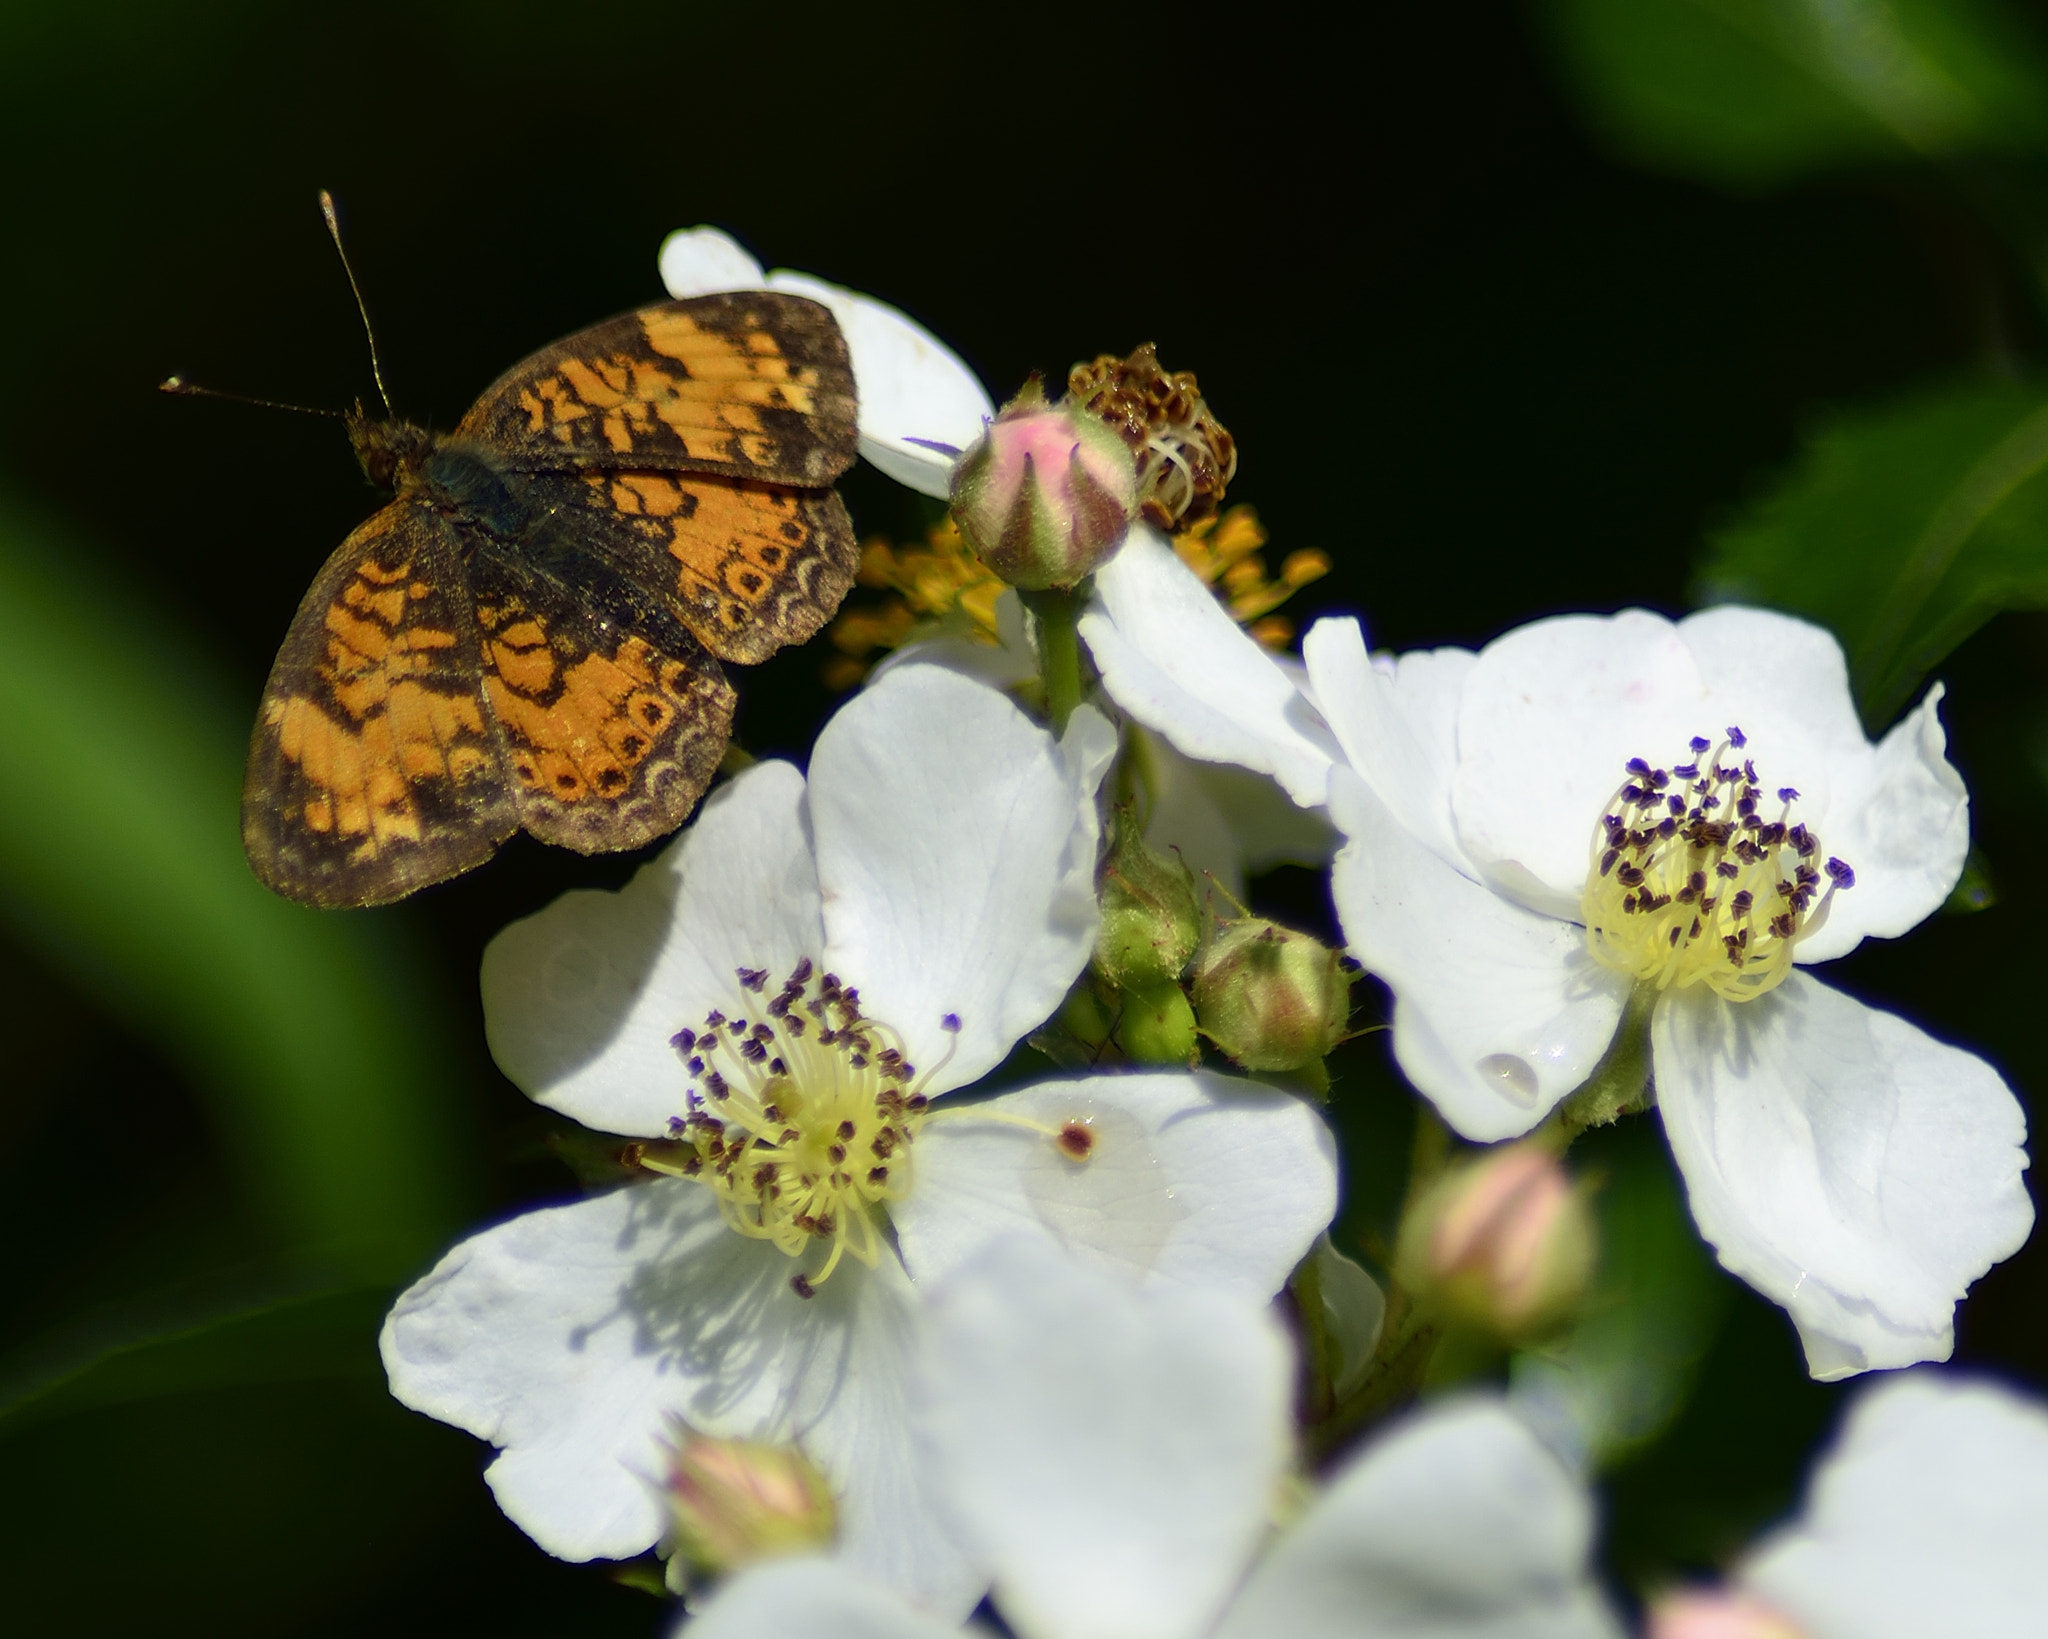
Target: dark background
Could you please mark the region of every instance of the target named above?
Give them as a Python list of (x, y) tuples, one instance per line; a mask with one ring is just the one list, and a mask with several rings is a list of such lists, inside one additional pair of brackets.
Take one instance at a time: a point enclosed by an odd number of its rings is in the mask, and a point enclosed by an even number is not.
[[(337, 409), (371, 389), (355, 312), (313, 202), (335, 190), (399, 410), (444, 427), (516, 357), (602, 316), (660, 295), (654, 251), (672, 227), (719, 223), (762, 256), (893, 300), (956, 345), (1000, 398), (1030, 371), (1152, 339), (1170, 368), (1193, 368), (1243, 453), (1233, 497), (1256, 504), (1280, 553), (1321, 546), (1336, 566), (1291, 612), (1362, 611), (1375, 644), (1471, 643), (1557, 609), (1685, 608), (1703, 533), (1768, 481), (1820, 409), (1951, 376), (2016, 369), (2040, 341), (2013, 259), (1954, 193), (1910, 171), (1872, 167), (1770, 193), (1737, 194), (1629, 167), (1591, 135), (1556, 70), (1540, 14), (1506, 4), (1358, 7), (1341, 42), (1307, 12), (1270, 4), (1235, 17), (1105, 6), (1019, 15), (916, 6), (212, 5), (12, 8), (0, 16), (9, 367), (0, 396), (0, 512), (19, 549), (214, 738), (222, 845), (232, 850), (233, 762), (272, 652), (320, 561), (374, 505), (333, 422), (156, 395), (163, 375)], [(474, 975), (484, 941), (568, 886), (621, 881), (632, 861), (583, 861), (517, 839), (484, 871), (310, 940), (369, 997), (353, 1040), (361, 1089), (426, 1101), (390, 1142), (429, 1179), (380, 1249), (351, 1260), (292, 1226), (293, 1201), (336, 1161), (332, 1144), (240, 1140), (180, 1024), (204, 1008), (157, 974), (218, 969), (206, 900), (188, 901), (148, 962), (127, 961), (121, 900), (72, 917), (77, 882), (116, 881), (142, 905), (161, 878), (148, 780), (132, 790), (135, 847), (0, 849), (0, 1390), (0, 1625), (24, 1634), (147, 1625), (160, 1632), (658, 1631), (664, 1610), (595, 1568), (552, 1563), (498, 1516), (478, 1478), (483, 1448), (386, 1401), (370, 1341), (387, 1294), (468, 1225), (575, 1187), (483, 1047)], [(1837, 981), (1990, 1055), (2024, 1094), (2044, 1084), (2041, 808), (2048, 799), (2048, 616), (2005, 615), (1950, 660), (1948, 720), (2000, 901), (1839, 965)], [(1727, 1282), (1700, 1390), (1667, 1438), (1612, 1479), (1613, 1565), (1633, 1589), (1712, 1564), (1784, 1505), (1842, 1394), (1806, 1383), (1783, 1316)], [(1995, 1272), (1962, 1311), (1961, 1359), (2048, 1381), (2048, 1261), (2036, 1247)], [(1385, 1218), (1406, 1112), (1376, 1046), (1341, 1065), (1362, 1230)], [(741, 737), (751, 751), (800, 755), (829, 705), (813, 647), (742, 676)], [(14, 750), (0, 814), (62, 816), (89, 781)], [(203, 1322), (283, 1290), (313, 1294), (286, 1336), (243, 1324), (212, 1354)], [(859, 526), (914, 537), (924, 513), (866, 471), (846, 485)], [(123, 758), (126, 684), (64, 754), (86, 769)], [(107, 1339), (185, 1326), (199, 1341), (162, 1370), (147, 1347), (107, 1363)], [(1590, 1149), (1614, 1167), (1656, 1150), (1642, 1123)], [(1268, 889), (1296, 917), (1327, 916), (1305, 874)]]

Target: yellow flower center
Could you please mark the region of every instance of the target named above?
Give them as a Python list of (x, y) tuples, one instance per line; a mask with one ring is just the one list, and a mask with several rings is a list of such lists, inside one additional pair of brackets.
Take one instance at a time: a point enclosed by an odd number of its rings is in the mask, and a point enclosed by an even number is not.
[(1662, 990), (1703, 983), (1728, 1001), (1751, 1001), (1778, 985), (1790, 970), (1797, 941), (1818, 924), (1834, 891), (1853, 887), (1855, 873), (1838, 858), (1822, 859), (1818, 837), (1791, 816), (1799, 792), (1786, 786), (1767, 799), (1741, 730), (1732, 726), (1718, 747), (1699, 737), (1690, 742), (1691, 759), (1660, 769), (1637, 757), (1596, 828), (1581, 912), (1591, 953), (1601, 964)]
[[(848, 1254), (872, 1268), (880, 1253), (885, 1205), (908, 1194), (912, 1143), (925, 1118), (928, 1099), (915, 1090), (917, 1074), (891, 1030), (861, 1015), (857, 993), (829, 973), (814, 980), (811, 960), (803, 959), (775, 995), (768, 996), (766, 971), (741, 969), (742, 987), (763, 997), (757, 1018), (708, 1014), (701, 1029), (682, 1029), (672, 1040), (693, 1080), (685, 1115), (672, 1120), (670, 1144), (642, 1146), (637, 1158), (644, 1167), (702, 1183), (716, 1194), (724, 1221), (741, 1234), (769, 1241), (794, 1259), (820, 1241), (830, 1247), (820, 1268), (792, 1275), (791, 1286), (808, 1298)], [(957, 1031), (959, 1021), (948, 1014), (944, 1027)]]

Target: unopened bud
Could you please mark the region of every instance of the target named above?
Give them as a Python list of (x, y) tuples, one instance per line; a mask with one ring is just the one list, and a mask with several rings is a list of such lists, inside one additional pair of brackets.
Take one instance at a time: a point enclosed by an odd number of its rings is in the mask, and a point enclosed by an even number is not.
[(1570, 1316), (1584, 1296), (1596, 1261), (1597, 1237), (1588, 1203), (1554, 1156), (1537, 1144), (1500, 1147), (1453, 1169), (1420, 1199), (1402, 1226), (1396, 1269), (1411, 1292), (1468, 1324), (1508, 1341), (1540, 1336)]
[(1113, 840), (1098, 874), (1101, 919), (1095, 955), (1096, 967), (1106, 976), (1123, 987), (1147, 987), (1179, 977), (1199, 945), (1203, 921), (1192, 874), (1178, 856), (1159, 852), (1146, 843), (1131, 807), (1123, 806), (1115, 811)]
[(1319, 1070), (1322, 1060), (1347, 1034), (1351, 979), (1339, 953), (1309, 936), (1248, 916), (1220, 926), (1197, 962), (1192, 982), (1194, 1003), (1203, 1033), (1237, 1064), (1255, 1072)]
[(1121, 543), (1136, 509), (1136, 464), (1129, 447), (1101, 419), (1065, 405), (1048, 403), (1036, 377), (1000, 412), (954, 467), (950, 504), (960, 532), (990, 569), (1008, 583), (1028, 591), (1071, 587), (1094, 571)]
[(1122, 1005), (1117, 1039), (1129, 1058), (1140, 1063), (1177, 1064), (1191, 1068), (1200, 1060), (1199, 1035), (1193, 1010), (1180, 986), (1169, 978), (1144, 987), (1128, 987), (1119, 992)]
[(830, 1489), (815, 1465), (797, 1448), (751, 1441), (716, 1439), (685, 1429), (673, 1457), (667, 1493), (671, 1509), (671, 1538), (677, 1556), (699, 1575), (719, 1575), (757, 1560), (826, 1549), (836, 1534), (836, 1509)]
[(1806, 1639), (1803, 1631), (1772, 1610), (1745, 1595), (1733, 1592), (1696, 1590), (1665, 1596), (1651, 1607), (1644, 1639)]

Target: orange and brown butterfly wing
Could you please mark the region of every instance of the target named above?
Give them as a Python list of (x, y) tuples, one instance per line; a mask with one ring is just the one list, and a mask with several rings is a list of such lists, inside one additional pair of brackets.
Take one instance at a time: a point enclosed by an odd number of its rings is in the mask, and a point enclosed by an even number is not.
[(457, 539), (442, 518), (403, 498), (385, 507), (353, 532), (322, 569), (298, 610), (266, 684), (253, 735), (242, 805), (243, 838), (252, 869), (267, 886), (302, 903), (335, 907), (383, 904), (481, 864), (519, 824), (519, 810), (507, 785), (501, 739), (485, 705), (483, 654)]
[(702, 643), (723, 659), (750, 664), (813, 635), (831, 618), (852, 582), (860, 557), (850, 522), (830, 483), (854, 461), (856, 442), (854, 386), (843, 337), (827, 308), (801, 297), (757, 290), (661, 304), (592, 327), (534, 355), (492, 385), (458, 427), (449, 444), (476, 446), (509, 475), (525, 477), (537, 502), (578, 516), (591, 551), (652, 592), (661, 594)]
[(844, 337), (828, 309), (803, 297), (752, 290), (657, 304), (589, 327), (528, 357), (486, 390), (455, 430), (452, 439), (485, 444), (512, 470), (547, 471), (584, 468), (709, 473), (800, 488), (824, 489), (852, 464), (856, 451), (855, 390)]
[(715, 775), (728, 740), (736, 696), (717, 663), (663, 604), (595, 559), (581, 565), (573, 587), (547, 573), (548, 556), (520, 552), (497, 540), (479, 539), (469, 563), (482, 649), (485, 700), (501, 735), (520, 825), (542, 841), (588, 853), (634, 848), (665, 835), (683, 822)]

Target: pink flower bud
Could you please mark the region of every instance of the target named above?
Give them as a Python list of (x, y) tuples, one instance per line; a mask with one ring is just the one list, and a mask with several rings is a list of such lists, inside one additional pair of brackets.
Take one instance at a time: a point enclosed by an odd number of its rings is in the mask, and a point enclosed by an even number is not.
[(1597, 1241), (1586, 1202), (1556, 1159), (1538, 1144), (1501, 1147), (1454, 1169), (1422, 1198), (1404, 1225), (1397, 1260), (1404, 1284), (1459, 1319), (1509, 1340), (1529, 1337), (1554, 1327), (1577, 1306), (1591, 1277)]
[(1003, 409), (954, 467), (950, 504), (959, 530), (990, 569), (1010, 584), (1028, 590), (1071, 587), (1099, 567), (1123, 540), (1136, 506), (1136, 467), (1129, 447), (1101, 420), (1066, 406), (1049, 404), (1035, 377), (1017, 399)]
[(1800, 1630), (1773, 1611), (1745, 1595), (1733, 1592), (1692, 1590), (1663, 1597), (1651, 1608), (1644, 1639), (1806, 1639)]
[(829, 1487), (813, 1464), (796, 1448), (750, 1441), (714, 1439), (684, 1428), (673, 1456), (667, 1489), (671, 1510), (671, 1540), (676, 1554), (700, 1575), (718, 1575), (759, 1559), (828, 1548), (836, 1534), (836, 1510)]

